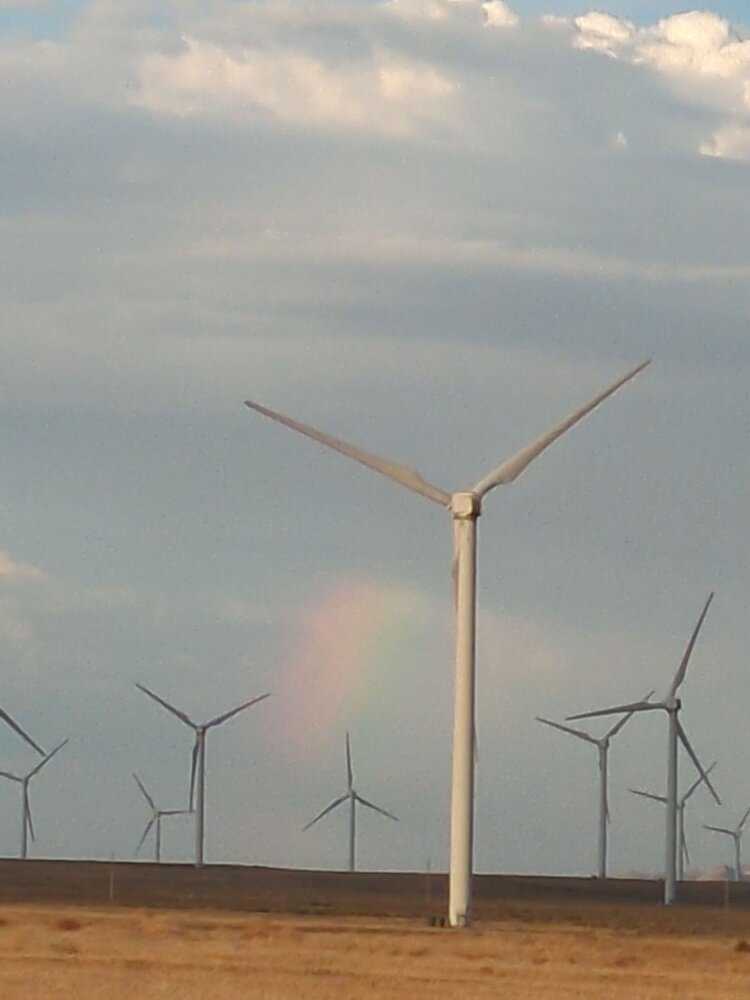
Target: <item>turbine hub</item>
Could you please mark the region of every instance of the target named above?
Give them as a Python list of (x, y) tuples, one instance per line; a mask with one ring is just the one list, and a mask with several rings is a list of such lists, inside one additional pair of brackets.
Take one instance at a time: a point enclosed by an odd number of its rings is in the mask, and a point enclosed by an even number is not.
[(451, 511), (454, 519), (467, 520), (477, 518), (481, 513), (481, 498), (473, 492), (460, 492), (452, 494), (451, 501)]

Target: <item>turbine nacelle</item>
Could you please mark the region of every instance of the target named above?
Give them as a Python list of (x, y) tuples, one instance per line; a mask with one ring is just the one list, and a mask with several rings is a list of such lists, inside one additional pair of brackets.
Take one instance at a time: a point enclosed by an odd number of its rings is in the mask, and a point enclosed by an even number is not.
[(458, 520), (473, 519), (481, 515), (482, 501), (482, 497), (473, 492), (456, 492), (451, 496), (450, 509), (453, 517)]

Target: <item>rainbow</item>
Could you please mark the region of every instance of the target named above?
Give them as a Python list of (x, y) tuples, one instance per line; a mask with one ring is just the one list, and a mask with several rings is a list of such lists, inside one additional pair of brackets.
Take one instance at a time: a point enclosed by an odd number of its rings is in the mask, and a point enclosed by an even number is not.
[(346, 728), (355, 730), (364, 717), (385, 717), (409, 661), (423, 650), (432, 617), (428, 601), (417, 591), (360, 578), (348, 577), (330, 586), (313, 602), (302, 608), (293, 631), (292, 650), (284, 665), (278, 703), (285, 705), (286, 731), (289, 745), (299, 754), (318, 756), (333, 737), (338, 739)]

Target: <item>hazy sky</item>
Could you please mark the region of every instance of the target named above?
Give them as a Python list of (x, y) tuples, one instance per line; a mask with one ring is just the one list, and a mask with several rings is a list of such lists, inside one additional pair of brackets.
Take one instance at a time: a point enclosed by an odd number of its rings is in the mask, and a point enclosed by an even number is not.
[[(402, 819), (361, 818), (360, 863), (404, 869), (446, 863), (453, 657), (450, 517), (435, 506), (245, 410), (248, 396), (404, 462), (447, 490), (466, 486), (643, 357), (654, 355), (652, 368), (548, 453), (513, 487), (491, 495), (480, 525), (479, 737), (476, 861), (479, 870), (589, 872), (595, 864), (596, 754), (534, 722), (666, 689), (708, 591), (718, 592), (684, 688), (686, 725), (726, 801), (723, 811), (699, 793), (687, 828), (695, 864), (723, 861), (730, 848), (699, 830), (700, 822), (736, 822), (750, 800), (745, 774), (748, 623), (749, 378), (750, 52), (736, 2), (673, 17), (680, 4), (611, 2), (609, 14), (582, 12), (580, 5), (436, 0), (103, 1), (86, 3), (0, 3), (0, 202), (2, 289), (0, 452), (5, 459), (0, 547), (1, 702), (45, 745), (72, 738), (32, 789), (40, 855), (130, 856), (148, 816), (129, 772), (136, 769), (164, 807), (184, 803), (191, 734), (133, 688), (141, 680), (200, 720), (268, 690), (274, 697), (208, 736), (208, 858), (283, 865), (332, 866), (346, 862), (346, 819), (332, 816), (303, 836), (301, 826), (345, 788), (344, 730), (351, 729), (359, 789)], [(630, 722), (612, 751), (612, 868), (655, 871), (662, 863), (662, 810), (627, 794), (628, 785), (664, 790), (665, 719), (650, 716)], [(0, 786), (0, 852), (16, 849), (18, 787)], [(10, 731), (0, 731), (2, 767), (29, 769), (35, 758)], [(165, 828), (165, 855), (190, 856), (190, 821)]]

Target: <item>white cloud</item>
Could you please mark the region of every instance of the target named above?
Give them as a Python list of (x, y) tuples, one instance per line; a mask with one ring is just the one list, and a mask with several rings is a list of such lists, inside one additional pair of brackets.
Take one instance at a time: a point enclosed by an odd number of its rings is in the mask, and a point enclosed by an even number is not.
[(32, 565), (15, 561), (7, 551), (0, 551), (0, 580), (13, 584), (18, 583), (40, 582), (47, 579), (46, 574), (40, 569)]
[(578, 32), (574, 42), (577, 48), (590, 49), (615, 58), (624, 47), (631, 43), (636, 32), (635, 26), (630, 22), (599, 11), (593, 11), (577, 17), (574, 22)]
[(194, 38), (186, 38), (184, 51), (175, 55), (153, 54), (143, 58), (139, 90), (132, 102), (149, 110), (181, 116), (227, 113), (251, 123), (258, 114), (269, 114), (282, 121), (303, 125), (343, 126), (397, 134), (407, 133), (419, 120), (444, 116), (446, 99), (457, 90), (456, 84), (431, 66), (375, 49), (365, 61), (335, 65), (312, 53), (280, 47), (274, 52), (245, 48), (234, 50)]
[(714, 134), (710, 140), (701, 144), (700, 149), (701, 154), (711, 157), (734, 160), (750, 160), (750, 125), (733, 123), (721, 127)]
[(485, 11), (487, 24), (493, 27), (516, 27), (519, 23), (519, 19), (517, 15), (504, 0), (488, 0), (483, 4)]
[(726, 19), (710, 12), (692, 11), (662, 19), (654, 26), (638, 27), (629, 21), (599, 12), (590, 12), (574, 19), (576, 47), (595, 51), (614, 59), (649, 68), (661, 76), (673, 91), (689, 104), (714, 111), (730, 118), (710, 141), (700, 144), (699, 151), (705, 155), (742, 159), (747, 156), (746, 142), (741, 137), (743, 123), (750, 123), (750, 42), (739, 39)]

